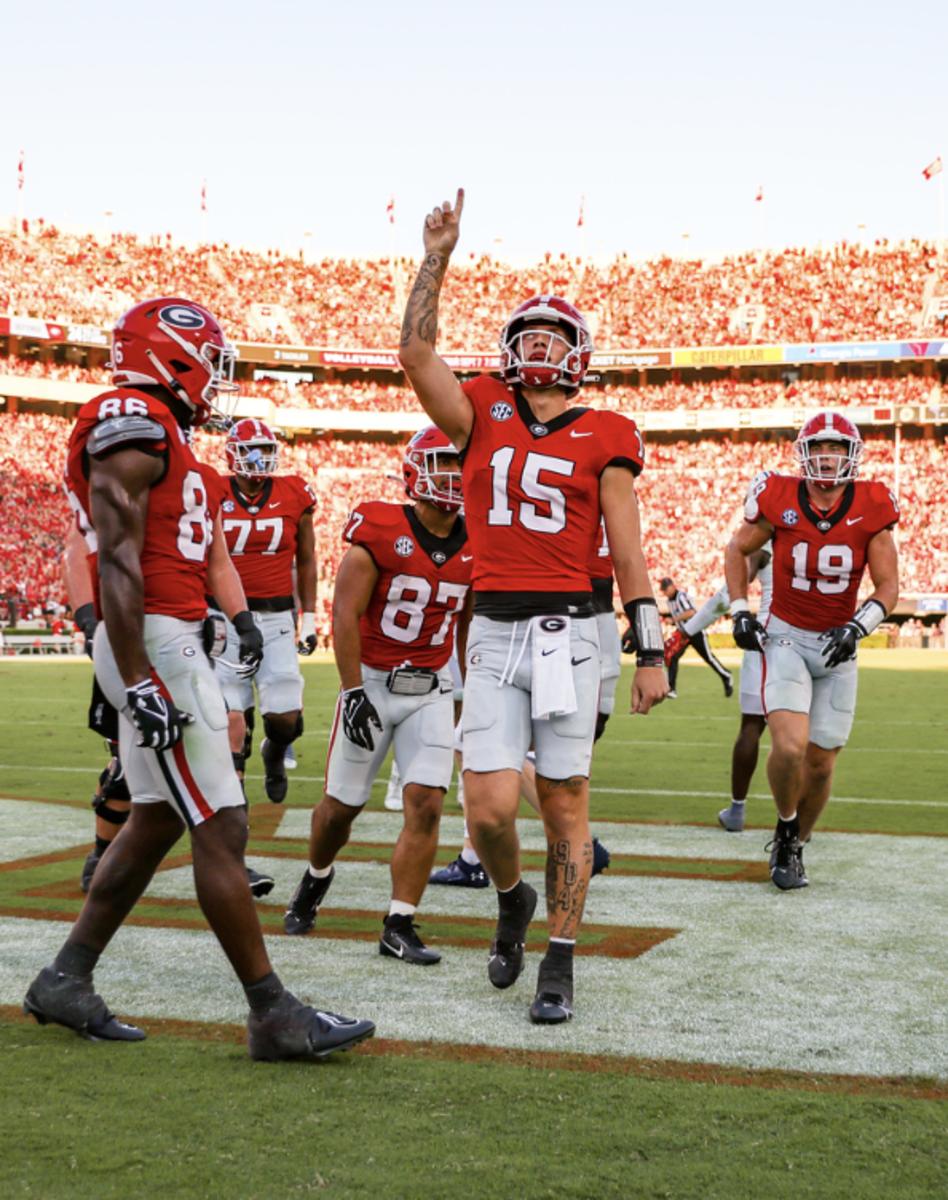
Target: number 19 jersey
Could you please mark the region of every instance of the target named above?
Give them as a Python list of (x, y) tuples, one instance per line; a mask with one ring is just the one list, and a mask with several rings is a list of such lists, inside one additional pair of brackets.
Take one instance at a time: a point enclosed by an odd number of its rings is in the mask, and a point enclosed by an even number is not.
[(568, 409), (549, 421), (539, 422), (520, 393), (485, 375), (462, 385), (474, 409), (474, 420), (462, 463), (465, 511), (474, 558), (473, 585), (476, 593), (512, 593), (540, 595), (590, 596), (589, 560), (600, 532), (599, 482), (603, 471), (612, 464), (629, 468), (637, 476), (645, 462), (642, 438), (634, 422), (620, 414), (577, 407)]
[(353, 509), (342, 537), (350, 544), (361, 546), (371, 555), (379, 574), (371, 601), (360, 621), (363, 664), (384, 671), (405, 664), (437, 671), (446, 664), (453, 650), (456, 621), (470, 586), (473, 557), (468, 544), (464, 519), (458, 517), (450, 534), (443, 539), (434, 535), (421, 523), (412, 506), (381, 502), (366, 502)]
[(849, 621), (855, 612), (860, 582), (866, 565), (868, 544), (879, 531), (892, 528), (900, 519), (896, 498), (882, 482), (854, 481), (848, 483), (834, 508), (825, 513), (811, 506), (805, 482), (798, 477), (770, 474), (752, 487), (745, 504), (745, 518), (752, 523), (762, 518), (774, 527), (772, 614), (801, 629), (821, 632)]

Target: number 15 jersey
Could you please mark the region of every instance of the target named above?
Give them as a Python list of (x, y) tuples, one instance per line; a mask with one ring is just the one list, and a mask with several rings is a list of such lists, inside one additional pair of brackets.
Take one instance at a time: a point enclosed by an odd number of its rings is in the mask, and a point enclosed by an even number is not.
[(600, 530), (599, 478), (609, 465), (625, 466), (637, 476), (645, 461), (642, 438), (634, 422), (620, 414), (575, 407), (548, 421), (539, 422), (520, 393), (485, 375), (462, 385), (474, 409), (474, 421), (462, 464), (465, 511), (474, 558), (473, 584), (476, 594), (497, 593), (520, 593), (521, 602), (511, 600), (511, 617), (538, 604), (538, 611), (561, 611), (556, 604), (544, 606), (541, 596), (588, 599), (590, 591), (589, 559)]
[(882, 482), (849, 481), (835, 507), (824, 514), (811, 505), (805, 481), (798, 477), (770, 474), (753, 485), (745, 503), (745, 519), (755, 523), (763, 517), (774, 529), (772, 614), (801, 629), (823, 631), (850, 621), (856, 609), (859, 586), (866, 565), (868, 544), (878, 532), (891, 528), (900, 520), (896, 498)]

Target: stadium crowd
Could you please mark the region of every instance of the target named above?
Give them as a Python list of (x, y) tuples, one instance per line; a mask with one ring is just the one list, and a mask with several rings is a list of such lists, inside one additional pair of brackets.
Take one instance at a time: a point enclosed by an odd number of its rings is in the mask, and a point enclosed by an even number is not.
[[(894, 377), (844, 377), (833, 380), (796, 379), (776, 380), (721, 378), (684, 383), (673, 375), (671, 381), (659, 384), (588, 386), (583, 394), (592, 405), (634, 415), (654, 411), (787, 407), (820, 408), (867, 404), (919, 404), (940, 399), (941, 388), (932, 378), (911, 374)], [(384, 383), (354, 375), (350, 377), (292, 384), (280, 379), (263, 379), (243, 382), (240, 389), (245, 397), (261, 397), (274, 403), (276, 420), (281, 406), (326, 411), (416, 412), (418, 402), (409, 386)], [(13, 356), (0, 359), (0, 379), (4, 374), (108, 386), (109, 374), (104, 370)]]
[[(638, 483), (647, 558), (655, 579), (670, 572), (695, 596), (710, 594), (720, 582), (724, 542), (738, 519), (746, 482), (760, 469), (795, 470), (788, 439), (750, 442), (705, 438), (688, 441), (648, 441), (646, 468)], [(59, 561), (69, 509), (60, 483), (64, 450), (71, 426), (69, 419), (42, 414), (20, 413), (0, 415), (0, 596), (14, 599), (20, 611), (51, 610), (64, 601)], [(282, 445), (280, 472), (298, 474), (313, 485), (317, 494), (318, 628), (321, 644), (328, 645), (332, 586), (343, 548), (340, 535), (350, 509), (364, 499), (400, 499), (402, 447), (391, 443), (324, 438)], [(900, 533), (903, 593), (948, 592), (948, 511), (939, 499), (946, 451), (942, 441), (903, 438), (900, 451), (899, 494), (903, 512)], [(868, 435), (861, 476), (895, 484), (894, 443), (888, 436)], [(221, 436), (197, 432), (194, 445), (200, 459), (225, 470)]]
[[(439, 346), (443, 351), (492, 351), (509, 312), (529, 294), (553, 292), (569, 295), (587, 315), (598, 343), (617, 347), (893, 338), (922, 335), (923, 289), (938, 267), (935, 246), (918, 240), (895, 244), (881, 239), (871, 246), (843, 243), (826, 248), (755, 251), (713, 261), (665, 257), (639, 263), (623, 253), (604, 263), (553, 253), (534, 265), (514, 267), (487, 256), (458, 257), (446, 279), (439, 318)], [(255, 252), (222, 244), (185, 248), (167, 237), (147, 239), (116, 233), (102, 243), (90, 234), (72, 235), (35, 221), (21, 237), (0, 233), (0, 312), (67, 323), (87, 323), (109, 328), (117, 315), (145, 294), (182, 294), (198, 297), (213, 310), (232, 337), (241, 340), (375, 348), (396, 347), (405, 298), (417, 265), (409, 259), (307, 261), (304, 253)]]

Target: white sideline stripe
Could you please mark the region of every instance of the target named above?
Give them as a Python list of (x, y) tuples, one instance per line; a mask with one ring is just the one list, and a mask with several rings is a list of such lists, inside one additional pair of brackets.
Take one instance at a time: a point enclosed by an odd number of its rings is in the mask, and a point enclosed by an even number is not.
[[(715, 791), (598, 787), (594, 786), (590, 788), (591, 794), (641, 796), (657, 796), (685, 798), (702, 798), (722, 800), (731, 800), (728, 792)], [(831, 803), (866, 804), (885, 806), (938, 808), (948, 808), (948, 800), (942, 801), (884, 798), (831, 796)], [(48, 773), (69, 773), (90, 774), (90, 767), (30, 766), (28, 770), (33, 774)], [(324, 776), (309, 776), (293, 772), (291, 782), (324, 784)], [(5, 764), (0, 763), (0, 770), (15, 771), (28, 769), (21, 765)], [(770, 793), (750, 793), (748, 798), (768, 800), (772, 798)], [(380, 777), (373, 782), (373, 788), (387, 787), (388, 779)], [(262, 772), (247, 772), (248, 779), (262, 779)], [(449, 792), (456, 791), (456, 783), (452, 782)], [(15, 796), (10, 799), (23, 799)]]
[[(667, 740), (612, 739), (612, 744), (639, 747), (645, 746), (649, 747), (674, 748), (678, 750), (690, 747), (723, 749), (729, 744), (722, 741), (696, 741), (689, 738), (684, 744), (669, 736)], [(866, 747), (849, 743), (849, 750), (863, 754), (867, 753), (933, 755), (948, 755), (948, 749), (887, 747)]]

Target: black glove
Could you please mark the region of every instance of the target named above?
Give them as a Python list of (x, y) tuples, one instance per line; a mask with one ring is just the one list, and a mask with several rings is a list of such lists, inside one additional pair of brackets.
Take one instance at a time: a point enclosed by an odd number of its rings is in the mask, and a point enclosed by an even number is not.
[(345, 736), (354, 744), (371, 752), (375, 747), (374, 736), (369, 726), (373, 725), (380, 733), (383, 727), (377, 712), (365, 692), (362, 686), (347, 690), (342, 692), (343, 714), (343, 728)]
[(209, 659), (215, 659), (221, 656), (226, 648), (227, 637), (226, 632), (226, 621), (221, 613), (210, 613), (204, 620), (202, 626), (202, 642), (205, 653)]
[(297, 650), (300, 655), (309, 656), (315, 651), (317, 644), (317, 637), (315, 629), (315, 614), (304, 611), (301, 615), (300, 630), (300, 636), (297, 646)]
[(634, 631), (631, 626), (628, 626), (622, 635), (621, 640), (621, 649), (623, 653), (631, 654), (636, 652), (636, 641)]
[(245, 610), (234, 615), (232, 622), (239, 637), (239, 666), (235, 668), (236, 674), (243, 679), (250, 679), (256, 674), (262, 662), (264, 650), (263, 636), (256, 624), (250, 611)]
[(866, 633), (856, 621), (851, 621), (841, 626), (834, 627), (821, 634), (819, 639), (823, 644), (821, 651), (827, 668), (833, 668), (855, 658), (858, 640)]
[(767, 639), (767, 635), (765, 629), (751, 612), (745, 610), (732, 615), (734, 640), (738, 647), (745, 651), (762, 652)]
[(126, 689), (126, 697), (129, 710), (129, 716), (139, 733), (137, 744), (155, 750), (167, 750), (181, 739), (184, 727), (195, 720), (192, 714), (177, 709), (173, 702), (162, 695), (157, 684), (149, 677)]
[(93, 639), (98, 622), (95, 613), (94, 606), (91, 602), (82, 605), (75, 610), (73, 618), (76, 626), (84, 635), (84, 649), (89, 658), (93, 658)]

